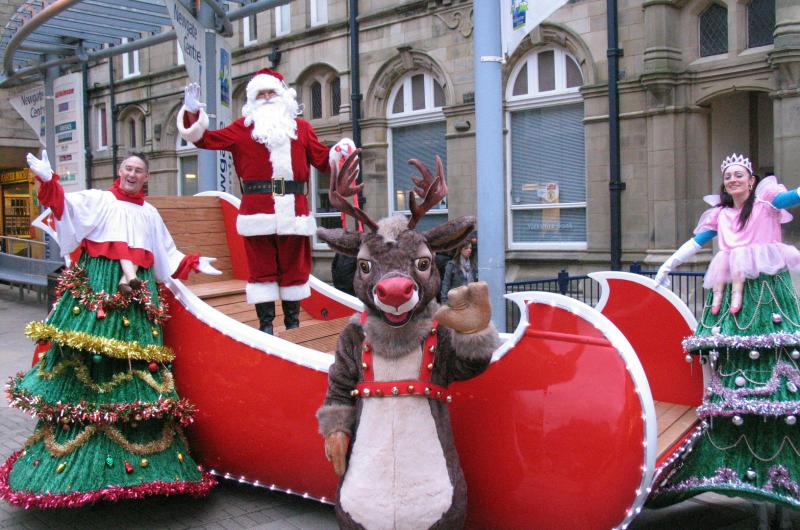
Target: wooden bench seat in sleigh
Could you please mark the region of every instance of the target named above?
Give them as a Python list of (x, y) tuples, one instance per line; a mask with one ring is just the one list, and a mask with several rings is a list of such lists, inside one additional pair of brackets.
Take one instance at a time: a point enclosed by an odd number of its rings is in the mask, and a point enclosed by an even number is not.
[[(528, 292), (506, 295), (520, 308), (521, 322), (494, 353), (491, 367), (477, 378), (450, 386), (453, 429), (469, 492), (468, 528), (603, 529), (625, 527), (635, 518), (647, 498), (655, 472), (694, 431), (703, 387), (704, 372), (685, 363), (680, 341), (694, 331), (695, 319), (678, 297), (644, 277), (627, 273), (601, 272), (590, 275), (602, 285), (602, 298), (595, 308), (556, 293)], [(221, 277), (194, 275), (188, 282), (168, 282), (171, 318), (164, 327), (165, 343), (175, 351), (174, 371), (179, 393), (197, 405), (198, 413), (188, 432), (194, 457), (218, 476), (331, 503), (335, 500), (337, 478), (324, 454), (315, 414), (323, 400), (338, 335), (352, 314), (361, 310), (361, 302), (312, 277), (312, 296), (302, 302), (301, 327), (283, 331), (276, 317), (275, 337), (258, 332), (254, 309), (245, 302), (244, 287), (247, 274), (242, 240), (234, 229), (239, 200), (226, 193), (208, 192), (194, 197), (149, 197), (147, 201), (158, 208), (180, 249), (220, 258), (214, 265), (225, 272)]]

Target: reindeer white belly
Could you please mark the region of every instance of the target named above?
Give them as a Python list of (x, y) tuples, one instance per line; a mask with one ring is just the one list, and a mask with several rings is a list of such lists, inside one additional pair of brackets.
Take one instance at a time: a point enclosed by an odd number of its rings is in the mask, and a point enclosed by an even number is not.
[[(453, 492), (447, 469), (444, 455), (427, 398), (405, 397), (364, 398), (356, 439), (340, 494), (340, 505), (354, 520), (369, 530), (391, 529), (410, 530), (430, 527), (450, 508)], [(420, 350), (396, 360), (383, 359), (378, 354), (373, 357), (375, 380), (417, 379), (422, 352)]]

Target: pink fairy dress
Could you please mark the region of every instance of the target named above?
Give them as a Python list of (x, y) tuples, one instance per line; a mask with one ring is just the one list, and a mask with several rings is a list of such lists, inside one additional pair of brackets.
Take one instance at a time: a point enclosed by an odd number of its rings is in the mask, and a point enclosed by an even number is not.
[(780, 193), (787, 191), (786, 187), (778, 183), (774, 175), (760, 181), (755, 191), (756, 196), (751, 214), (746, 225), (739, 230), (739, 216), (740, 210), (732, 207), (718, 207), (720, 200), (719, 195), (710, 195), (703, 198), (712, 207), (703, 213), (694, 232), (698, 234), (711, 230), (717, 232), (718, 252), (713, 259), (704, 278), (704, 288), (710, 288), (719, 283), (729, 283), (736, 279), (740, 280), (757, 278), (761, 273), (773, 275), (784, 270), (800, 273), (800, 252), (796, 247), (782, 243), (781, 225), (789, 222), (794, 217), (785, 210), (777, 208), (770, 203)]

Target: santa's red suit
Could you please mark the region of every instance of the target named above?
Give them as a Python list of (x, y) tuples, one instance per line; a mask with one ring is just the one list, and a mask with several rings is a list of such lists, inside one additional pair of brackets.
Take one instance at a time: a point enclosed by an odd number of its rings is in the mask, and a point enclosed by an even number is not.
[[(250, 272), (246, 293), (248, 302), (255, 304), (277, 300), (296, 301), (310, 296), (308, 280), (311, 268), (311, 248), (310, 237), (316, 232), (316, 222), (309, 210), (308, 183), (301, 189), (290, 182), (309, 183), (311, 164), (321, 172), (329, 172), (329, 148), (319, 141), (313, 128), (307, 121), (295, 117), (296, 128), (295, 137), (288, 141), (270, 142), (262, 138), (254, 139), (254, 123), (248, 123), (243, 116), (221, 130), (208, 130), (208, 117), (202, 109), (197, 113), (189, 113), (184, 105), (178, 115), (178, 129), (183, 138), (200, 148), (231, 151), (236, 172), (243, 182), (243, 194), (237, 222), (237, 232), (245, 237), (245, 246)], [(278, 91), (282, 96), (288, 92), (293, 103), (294, 91), (286, 87), (281, 74), (265, 69), (258, 72), (247, 85), (248, 103), (252, 103), (259, 92), (268, 89)], [(280, 180), (284, 181), (291, 189), (282, 194)]]

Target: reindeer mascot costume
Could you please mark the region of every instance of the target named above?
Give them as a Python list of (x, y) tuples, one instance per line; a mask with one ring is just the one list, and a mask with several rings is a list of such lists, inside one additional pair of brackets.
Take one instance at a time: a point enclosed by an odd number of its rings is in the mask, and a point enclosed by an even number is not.
[(246, 288), (247, 303), (255, 304), (261, 331), (272, 333), (276, 299), (282, 300), (285, 328), (299, 327), (299, 301), (311, 295), (308, 280), (311, 269), (311, 237), (316, 229), (315, 219), (309, 212), (309, 201), (306, 195), (311, 165), (324, 173), (329, 171), (329, 154), (337, 158), (355, 148), (351, 140), (343, 139), (330, 150), (319, 141), (312, 126), (306, 121), (297, 117), (301, 111), (294, 90), (285, 86), (282, 74), (268, 69), (261, 69), (246, 86), (247, 101), (242, 110), (243, 116), (223, 129), (208, 131), (209, 120), (200, 103), (200, 87), (194, 83), (186, 87), (184, 104), (177, 116), (178, 131), (184, 139), (203, 149), (227, 150), (232, 153), (234, 165), (242, 185), (242, 199), (237, 222), (237, 232), (243, 236), (250, 275)]
[(359, 258), (353, 288), (366, 309), (361, 315), (355, 316), (339, 337), (334, 363), (329, 370), (329, 386), (325, 400), (317, 415), (327, 455), (341, 479), (336, 510), (341, 527), (377, 529), (461, 528), (466, 515), (466, 486), (453, 438), (447, 405), (453, 398), (447, 387), (451, 382), (475, 377), (488, 367), (492, 353), (500, 343), (497, 332), (492, 323), (486, 283), (471, 283), (449, 292), (449, 306), (439, 307), (435, 298), (441, 282), (433, 260), (435, 252), (454, 248), (473, 231), (474, 217), (462, 217), (421, 233), (413, 229), (421, 217), (447, 194), (441, 161), (436, 159), (437, 173), (435, 177), (417, 160), (409, 161), (421, 172), (422, 179), (413, 179), (423, 203), (418, 205), (411, 191), (411, 221), (400, 215), (374, 222), (360, 209), (349, 204), (344, 197), (357, 193), (363, 185), (350, 187), (356, 175), (357, 151), (340, 168), (332, 168), (330, 196), (332, 205), (362, 221), (372, 232), (362, 234), (336, 229), (318, 229), (318, 236), (338, 252)]

